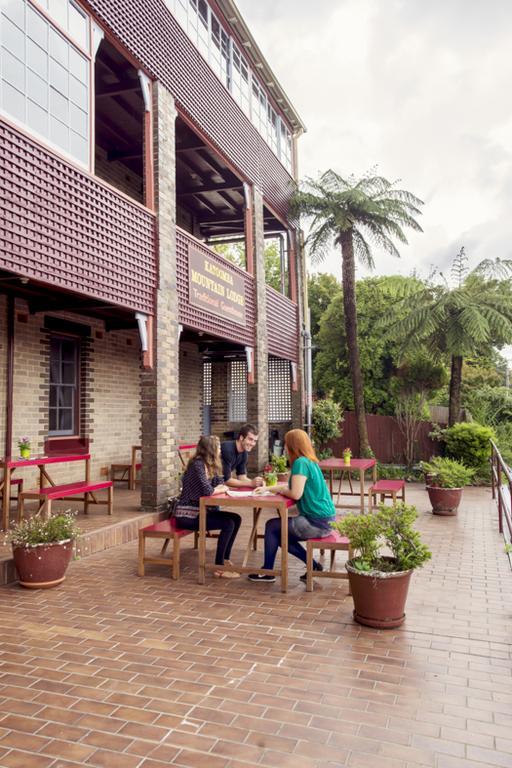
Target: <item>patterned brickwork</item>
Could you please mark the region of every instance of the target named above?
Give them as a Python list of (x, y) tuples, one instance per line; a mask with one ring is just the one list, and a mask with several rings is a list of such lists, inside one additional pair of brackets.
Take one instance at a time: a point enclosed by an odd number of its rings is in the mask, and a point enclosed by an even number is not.
[[(71, 564), (64, 586), (40, 594), (13, 586), (0, 589), (0, 765), (5, 768), (70, 768), (74, 766), (141, 768), (385, 768), (507, 768), (511, 765), (511, 660), (510, 569), (496, 525), (496, 512), (487, 489), (467, 489), (458, 518), (433, 518), (424, 489), (408, 487), (409, 498), (420, 507), (419, 526), (433, 551), (433, 561), (414, 575), (408, 600), (406, 623), (398, 630), (377, 631), (355, 625), (345, 582), (318, 581), (311, 594), (297, 578), (304, 569), (291, 557), (289, 593), (283, 596), (278, 585), (252, 584), (245, 579), (227, 581), (209, 576), (204, 586), (197, 584), (197, 556), (189, 536), (183, 547), (181, 580), (172, 583), (164, 566), (148, 566), (146, 578), (136, 577), (136, 547), (134, 543)], [(232, 556), (235, 562), (241, 557), (248, 532), (248, 510)], [(261, 563), (261, 551), (251, 555), (251, 563)], [(208, 542), (208, 557), (213, 559), (214, 541)]]
[(154, 88), (154, 146), (155, 192), (159, 231), (158, 246), (159, 282), (156, 298), (156, 312), (154, 332), (154, 368), (142, 372), (142, 398), (141, 403), (142, 425), (142, 493), (141, 500), (143, 508), (152, 508), (164, 505), (167, 497), (177, 490), (178, 472), (179, 416), (178, 411), (179, 373), (178, 307), (176, 277), (175, 202), (175, 121), (176, 113), (172, 97), (162, 84), (158, 83)]

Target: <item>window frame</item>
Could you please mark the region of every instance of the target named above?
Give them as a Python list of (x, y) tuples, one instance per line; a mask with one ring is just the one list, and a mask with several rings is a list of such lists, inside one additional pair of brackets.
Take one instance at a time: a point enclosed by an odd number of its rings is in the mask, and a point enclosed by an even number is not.
[[(49, 337), (48, 402), (48, 438), (52, 440), (62, 438), (76, 438), (80, 436), (80, 424), (81, 418), (80, 407), (81, 385), (81, 338), (76, 336), (62, 333), (51, 332)], [(75, 381), (74, 385), (66, 385), (61, 382), (56, 385), (51, 383), (52, 367), (52, 344), (54, 341), (63, 342), (74, 342), (74, 348)], [(52, 387), (63, 387), (74, 386), (74, 394), (72, 410), (72, 430), (51, 430), (51, 423), (51, 393)], [(59, 363), (62, 364), (62, 353), (60, 353)], [(57, 406), (55, 409), (58, 415), (59, 410)]]

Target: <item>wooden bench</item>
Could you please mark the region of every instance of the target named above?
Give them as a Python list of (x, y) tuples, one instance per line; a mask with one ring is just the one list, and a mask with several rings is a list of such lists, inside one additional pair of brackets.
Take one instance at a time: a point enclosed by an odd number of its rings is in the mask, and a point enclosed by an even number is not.
[[(353, 552), (348, 538), (340, 535), (338, 532), (333, 530), (329, 535), (319, 538), (308, 539), (306, 542), (307, 560), (306, 567), (306, 591), (310, 592), (313, 591), (313, 578), (322, 578), (348, 579), (348, 573), (345, 571), (334, 571), (336, 551), (343, 550), (348, 551), (348, 559), (352, 558)], [(313, 554), (315, 549), (326, 550), (330, 550), (330, 566), (329, 570), (318, 571), (313, 569)], [(349, 585), (349, 595), (351, 594)]]
[[(146, 527), (139, 530), (138, 569), (138, 576), (145, 576), (145, 563), (164, 565), (170, 567), (172, 580), (178, 580), (180, 575), (180, 542), (183, 537), (194, 534), (194, 548), (197, 548), (197, 532), (178, 528), (175, 518), (170, 518)], [(147, 538), (165, 539), (159, 557), (152, 557), (146, 556), (145, 547)], [(172, 558), (164, 557), (165, 552), (171, 539), (173, 543), (173, 553)]]
[(387, 480), (383, 479), (378, 481), (371, 486), (368, 491), (369, 505), (369, 511), (371, 512), (373, 508), (377, 503), (377, 496), (380, 495), (380, 500), (382, 504), (386, 498), (391, 498), (393, 506), (395, 506), (398, 498), (405, 504), (405, 480)]
[[(11, 495), (10, 498), (11, 501), (16, 501), (23, 489), (23, 478), (11, 478), (10, 482), (11, 490), (13, 486), (17, 487), (18, 496)], [(0, 494), (4, 486), (4, 479), (0, 483)]]
[[(136, 462), (136, 453), (142, 450), (140, 445), (136, 445), (131, 448), (132, 456), (130, 463), (119, 463), (111, 464), (111, 469), (110, 476), (112, 483), (116, 483), (127, 482), (129, 490), (135, 490), (137, 473), (142, 467), (142, 462)], [(120, 473), (120, 477), (116, 476)]]
[[(65, 500), (80, 501), (84, 503), (84, 513), (88, 513), (88, 508), (89, 504), (106, 504), (108, 507), (108, 514), (112, 516), (113, 508), (113, 485), (112, 481), (100, 481), (96, 482), (88, 481), (77, 481), (72, 483), (46, 486), (38, 489), (33, 489), (20, 492), (18, 503), (18, 523), (23, 519), (24, 507), (24, 503), (26, 499), (39, 499), (41, 503), (37, 514), (44, 510), (44, 516), (48, 517), (51, 513), (52, 500)], [(95, 498), (94, 491), (108, 489), (107, 501), (100, 501)], [(82, 497), (76, 498), (74, 494), (83, 494)]]
[(178, 446), (178, 455), (183, 469), (186, 469), (187, 464), (189, 460), (195, 452), (197, 445), (195, 444), (185, 444)]

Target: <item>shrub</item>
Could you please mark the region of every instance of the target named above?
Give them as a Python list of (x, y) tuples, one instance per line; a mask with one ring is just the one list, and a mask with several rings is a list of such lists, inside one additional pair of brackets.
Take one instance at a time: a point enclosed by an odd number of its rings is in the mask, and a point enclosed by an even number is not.
[(8, 537), (13, 546), (35, 546), (39, 544), (52, 543), (74, 540), (81, 532), (77, 525), (74, 517), (71, 513), (67, 512), (49, 516), (47, 520), (36, 515), (19, 523), (14, 525), (12, 529), (9, 533)]
[(273, 453), (270, 458), (270, 462), (273, 470), (277, 473), (285, 473), (288, 468), (288, 461), (286, 455), (282, 455), (278, 456)]
[(316, 401), (313, 406), (312, 417), (312, 434), (315, 447), (321, 451), (325, 449), (327, 443), (341, 435), (340, 425), (343, 420), (342, 409), (340, 405), (330, 398)]
[[(358, 554), (352, 561), (352, 565), (359, 571), (403, 571), (420, 567), (431, 558), (431, 553), (421, 541), (419, 532), (412, 527), (417, 515), (415, 507), (401, 503), (394, 506), (380, 505), (378, 513), (362, 515), (349, 515), (332, 526), (349, 539), (352, 547)], [(381, 549), (385, 546), (391, 550), (392, 560), (381, 554)]]
[(476, 470), (467, 468), (464, 464), (456, 460), (445, 457), (436, 456), (431, 458), (430, 462), (421, 462), (421, 467), (425, 474), (432, 476), (433, 480), (430, 484), (435, 487), (446, 488), (458, 488), (463, 487), (469, 483), (473, 478)]
[(503, 459), (510, 466), (512, 466), (512, 421), (497, 425), (495, 429), (496, 433), (496, 443)]
[(496, 440), (496, 436), (493, 429), (475, 422), (460, 422), (445, 430), (443, 436), (449, 456), (462, 462), (467, 467), (480, 471), (486, 468), (491, 452), (490, 439)]

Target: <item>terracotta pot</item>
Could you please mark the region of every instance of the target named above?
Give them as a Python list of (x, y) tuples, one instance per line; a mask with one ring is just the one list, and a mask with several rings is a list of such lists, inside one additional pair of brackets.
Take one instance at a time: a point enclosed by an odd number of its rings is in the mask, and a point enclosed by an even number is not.
[(406, 617), (404, 611), (412, 570), (397, 572), (380, 572), (366, 573), (356, 570), (349, 561), (345, 564), (349, 575), (349, 581), (354, 603), (354, 609), (353, 616), (355, 621), (363, 625), (378, 629), (395, 628), (400, 626)]
[(13, 546), (13, 553), (14, 561), (19, 577), (20, 585), (29, 588), (48, 588), (56, 586), (64, 581), (65, 573), (71, 559), (73, 550), (73, 542), (69, 540), (64, 542), (59, 542), (26, 547), (22, 546)]
[(433, 486), (426, 486), (433, 513), (438, 515), (449, 516), (456, 515), (462, 496), (463, 488), (444, 488)]
[(283, 483), (288, 481), (289, 477), (289, 471), (281, 473), (277, 473), (277, 480), (279, 483)]

